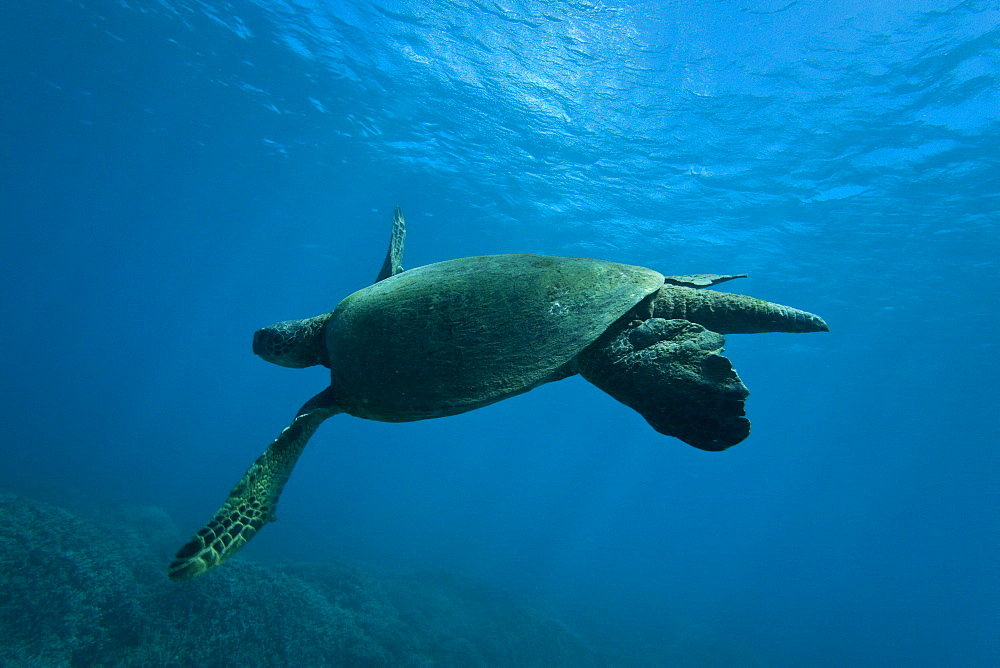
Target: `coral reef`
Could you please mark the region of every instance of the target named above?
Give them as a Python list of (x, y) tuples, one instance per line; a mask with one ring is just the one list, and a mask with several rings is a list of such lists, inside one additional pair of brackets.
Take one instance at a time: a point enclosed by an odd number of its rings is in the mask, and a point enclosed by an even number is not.
[(99, 524), (53, 505), (11, 494), (0, 493), (0, 665), (23, 666), (386, 666), (607, 665), (611, 662), (559, 623), (481, 585), (443, 574), (377, 576), (339, 562), (267, 566), (239, 560), (205, 578), (180, 584), (168, 581), (161, 571), (178, 533), (164, 511), (153, 508), (132, 508), (105, 513)]

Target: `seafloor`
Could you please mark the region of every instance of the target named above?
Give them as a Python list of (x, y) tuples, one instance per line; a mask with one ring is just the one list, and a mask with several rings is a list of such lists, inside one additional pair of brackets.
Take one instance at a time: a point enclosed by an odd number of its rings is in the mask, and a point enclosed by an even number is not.
[(442, 573), (378, 574), (338, 562), (294, 563), (266, 566), (237, 558), (211, 574), (190, 582), (176, 583), (167, 580), (165, 566), (182, 535), (164, 511), (152, 507), (120, 509), (85, 518), (59, 506), (8, 493), (0, 495), (0, 645), (0, 665), (9, 666), (389, 666), (609, 665), (619, 663), (615, 656), (592, 649), (582, 637), (557, 620), (477, 583)]

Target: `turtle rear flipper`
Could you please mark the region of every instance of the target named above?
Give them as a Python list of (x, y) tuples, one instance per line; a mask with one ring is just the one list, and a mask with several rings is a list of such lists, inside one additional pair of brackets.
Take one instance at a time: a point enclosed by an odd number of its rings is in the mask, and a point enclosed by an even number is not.
[(402, 264), (401, 266), (406, 232), (405, 227), (405, 220), (402, 214), (400, 206), (396, 206), (394, 210), (393, 223), (389, 247), (382, 267), (376, 279), (376, 283), (382, 281), (403, 271)]
[(749, 392), (740, 380), (728, 359), (720, 354), (725, 342), (723, 336), (687, 320), (652, 318), (635, 327), (609, 332), (581, 355), (578, 362), (582, 376), (620, 402), (638, 411), (657, 432), (676, 437), (697, 448), (713, 451), (723, 450), (745, 439), (750, 432), (750, 421), (745, 417), (744, 402)]
[(276, 519), (274, 512), (281, 492), (306, 444), (323, 421), (341, 411), (331, 401), (332, 391), (328, 388), (305, 404), (296, 417), (267, 448), (232, 489), (227, 499), (211, 520), (178, 551), (168, 570), (169, 577), (174, 580), (186, 580), (201, 575), (228, 559), (244, 545), (267, 523)]

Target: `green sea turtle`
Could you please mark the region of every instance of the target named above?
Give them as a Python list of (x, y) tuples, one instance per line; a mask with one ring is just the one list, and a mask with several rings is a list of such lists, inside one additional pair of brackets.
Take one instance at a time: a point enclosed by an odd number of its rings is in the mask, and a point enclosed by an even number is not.
[(388, 254), (375, 283), (344, 298), (332, 312), (307, 319), (279, 323), (254, 333), (253, 351), (267, 361), (294, 368), (323, 365), (331, 370), (331, 384), (310, 400), (239, 481), (215, 516), (179, 551), (168, 569), (171, 579), (182, 580), (198, 576), (229, 558), (274, 517), (278, 497), (307, 441), (323, 421), (338, 413), (387, 422), (421, 420), (466, 412), (530, 390), (542, 384), (578, 374), (639, 413), (658, 431), (705, 450), (720, 451), (743, 440), (750, 433), (743, 402), (749, 393), (722, 352), (725, 333), (829, 331), (825, 321), (810, 313), (741, 295), (698, 289), (740, 276), (705, 274), (667, 277), (651, 269), (599, 260), (535, 255), (493, 255), (450, 260), (404, 271), (401, 266), (406, 223), (397, 207)]

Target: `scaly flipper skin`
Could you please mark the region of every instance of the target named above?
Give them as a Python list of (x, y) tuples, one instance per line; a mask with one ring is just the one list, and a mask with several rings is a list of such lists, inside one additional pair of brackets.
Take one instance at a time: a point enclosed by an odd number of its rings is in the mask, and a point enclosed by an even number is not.
[(186, 580), (202, 574), (227, 560), (244, 545), (267, 523), (276, 519), (274, 512), (281, 492), (306, 444), (322, 422), (340, 411), (325, 402), (327, 390), (308, 402), (292, 422), (252, 465), (232, 490), (228, 498), (210, 521), (186, 544), (178, 551), (168, 570), (169, 577), (174, 580)]

